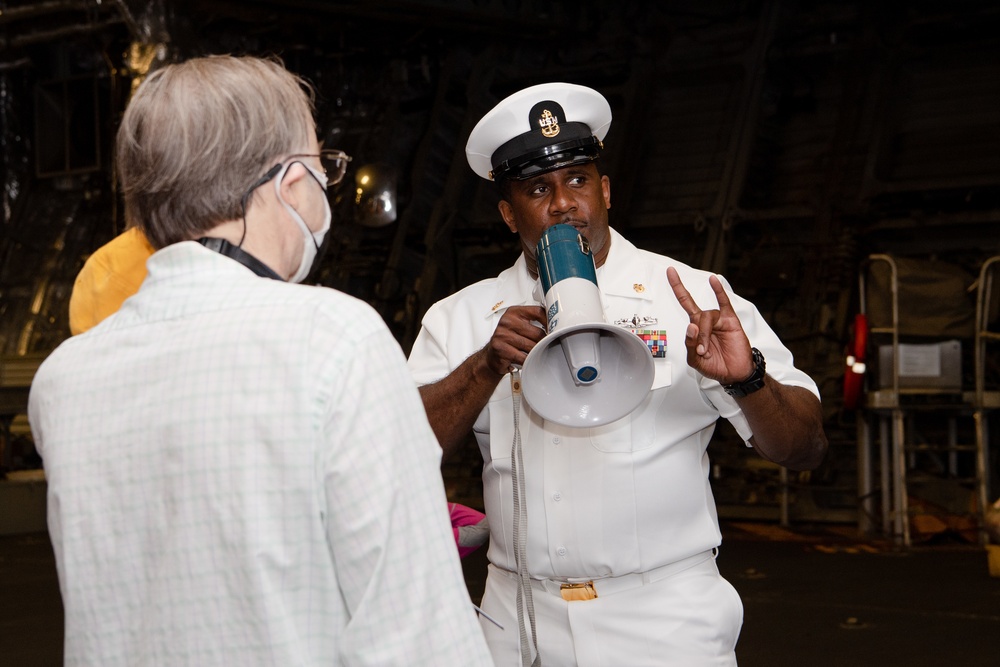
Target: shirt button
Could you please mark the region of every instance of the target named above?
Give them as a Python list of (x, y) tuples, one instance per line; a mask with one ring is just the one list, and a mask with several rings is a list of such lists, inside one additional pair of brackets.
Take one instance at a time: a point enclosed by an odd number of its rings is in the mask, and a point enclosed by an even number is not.
[(566, 556), (568, 550), (564, 547), (559, 547), (556, 551), (559, 556), (562, 557)]
[(552, 497), (554, 501), (558, 502), (562, 499), (561, 493), (557, 491), (557, 492), (553, 493)]

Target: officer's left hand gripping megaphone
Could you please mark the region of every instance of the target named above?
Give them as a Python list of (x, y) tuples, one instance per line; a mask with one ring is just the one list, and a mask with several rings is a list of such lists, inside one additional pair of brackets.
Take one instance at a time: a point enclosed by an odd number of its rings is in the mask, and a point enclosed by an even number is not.
[(571, 225), (557, 224), (546, 230), (535, 249), (548, 320), (547, 334), (529, 353), (521, 369), (523, 395), (531, 409), (545, 419), (570, 427), (593, 427), (605, 425), (629, 415), (645, 398), (651, 387), (654, 375), (653, 360), (648, 346), (632, 332), (607, 323), (597, 283), (595, 264), (587, 240)]

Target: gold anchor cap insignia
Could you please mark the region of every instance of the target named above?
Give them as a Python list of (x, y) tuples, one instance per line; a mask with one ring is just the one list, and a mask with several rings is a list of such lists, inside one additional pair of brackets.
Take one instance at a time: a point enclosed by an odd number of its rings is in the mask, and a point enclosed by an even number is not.
[(538, 121), (543, 136), (550, 138), (557, 136), (560, 132), (559, 120), (558, 117), (553, 115), (548, 109), (544, 109)]

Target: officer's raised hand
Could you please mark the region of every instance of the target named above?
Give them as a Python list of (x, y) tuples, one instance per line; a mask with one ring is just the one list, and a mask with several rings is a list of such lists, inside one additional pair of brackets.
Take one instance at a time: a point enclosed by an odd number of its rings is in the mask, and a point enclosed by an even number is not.
[(709, 282), (716, 295), (719, 309), (702, 310), (684, 286), (677, 272), (672, 266), (666, 270), (668, 281), (678, 301), (690, 318), (685, 337), (688, 364), (704, 376), (716, 380), (725, 385), (739, 382), (750, 376), (754, 369), (750, 344), (737, 315), (718, 277), (714, 275), (709, 277)]

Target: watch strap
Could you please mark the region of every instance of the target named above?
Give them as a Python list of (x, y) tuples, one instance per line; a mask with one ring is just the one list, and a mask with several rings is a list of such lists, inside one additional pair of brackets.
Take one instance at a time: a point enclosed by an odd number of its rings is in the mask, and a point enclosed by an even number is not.
[(725, 385), (723, 387), (727, 394), (734, 397), (739, 398), (747, 396), (763, 388), (766, 374), (766, 364), (763, 354), (756, 348), (751, 348), (751, 354), (754, 368), (750, 375), (743, 381), (736, 383)]

